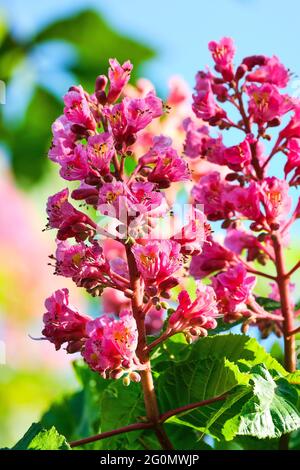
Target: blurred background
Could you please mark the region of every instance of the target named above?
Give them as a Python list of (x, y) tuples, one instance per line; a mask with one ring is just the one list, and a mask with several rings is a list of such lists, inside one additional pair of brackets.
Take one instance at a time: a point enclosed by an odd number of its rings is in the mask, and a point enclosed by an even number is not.
[[(167, 97), (170, 76), (181, 76), (192, 89), (195, 72), (209, 63), (208, 41), (225, 36), (233, 36), (238, 47), (237, 60), (251, 54), (278, 55), (282, 61), (293, 73), (291, 93), (298, 95), (300, 87), (300, 60), (297, 52), (300, 3), (296, 0), (287, 0), (283, 3), (270, 0), (213, 0), (209, 2), (198, 0), (153, 0), (149, 2), (137, 0), (26, 0), (0, 0), (0, 79), (5, 86), (5, 93), (1, 94), (0, 115), (0, 361), (0, 447), (8, 446), (23, 434), (32, 421), (36, 420), (60, 392), (74, 389), (76, 383), (64, 352), (55, 352), (53, 346), (45, 342), (34, 342), (29, 336), (40, 336), (44, 298), (58, 288), (69, 287), (73, 304), (85, 312), (97, 307), (63, 278), (54, 277), (48, 265), (48, 256), (54, 251), (54, 234), (42, 231), (46, 223), (44, 208), (47, 197), (63, 187), (56, 166), (47, 160), (47, 153), (51, 139), (51, 123), (62, 111), (62, 96), (71, 85), (80, 83), (91, 93), (96, 75), (107, 72), (108, 57), (116, 57), (121, 63), (129, 58), (134, 65), (133, 82), (142, 76), (151, 80), (162, 97)], [(295, 240), (288, 255), (290, 263), (300, 252)], [(274, 353), (280, 356), (280, 345), (273, 346)], [(260, 285), (260, 293), (266, 293), (266, 286)]]

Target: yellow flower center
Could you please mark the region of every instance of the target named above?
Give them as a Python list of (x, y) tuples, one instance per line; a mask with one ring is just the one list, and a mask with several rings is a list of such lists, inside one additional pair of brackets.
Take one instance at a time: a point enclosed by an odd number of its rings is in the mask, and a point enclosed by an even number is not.
[(94, 150), (95, 155), (99, 158), (103, 157), (106, 152), (107, 152), (108, 146), (106, 143), (101, 143), (103, 144), (97, 143), (99, 144), (94, 144), (93, 148)]

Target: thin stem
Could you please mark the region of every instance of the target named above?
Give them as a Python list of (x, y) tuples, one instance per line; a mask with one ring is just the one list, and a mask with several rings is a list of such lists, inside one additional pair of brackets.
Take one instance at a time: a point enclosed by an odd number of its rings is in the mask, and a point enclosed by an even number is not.
[(246, 268), (247, 272), (260, 276), (264, 277), (271, 280), (276, 281), (277, 279), (276, 277), (260, 271), (253, 269), (249, 266), (248, 267), (248, 264)]
[(223, 400), (227, 398), (228, 394), (223, 394), (209, 399), (194, 403), (186, 405), (183, 406), (169, 411), (161, 415), (160, 420), (160, 422), (164, 422), (171, 417), (175, 415), (183, 413), (194, 409), (203, 406), (205, 406), (212, 403)]
[[(239, 105), (239, 110), (243, 120), (246, 132), (249, 134), (251, 133), (251, 125), (250, 120), (246, 113), (243, 101), (242, 94), (239, 90), (237, 84), (235, 88), (236, 94), (236, 95)], [(250, 145), (252, 156), (252, 164), (255, 171), (258, 179), (262, 179), (264, 173), (263, 168), (260, 167), (259, 161), (257, 157), (256, 144), (254, 143)]]
[(300, 259), (293, 268), (287, 273), (286, 277), (290, 278), (300, 267)]
[(124, 174), (124, 170), (126, 155), (122, 154), (121, 156), (120, 167), (120, 175), (122, 179)]
[(116, 178), (119, 180), (123, 179), (122, 178), (121, 175), (119, 162), (118, 159), (117, 154), (115, 153), (112, 160), (113, 162), (115, 173)]
[(113, 430), (94, 435), (89, 437), (74, 441), (70, 443), (70, 447), (77, 447), (86, 444), (101, 440), (107, 438), (120, 434), (140, 430), (153, 428), (153, 423), (148, 422), (142, 423), (143, 422), (139, 423), (136, 423), (123, 427)]
[(161, 343), (169, 338), (174, 333), (168, 333), (170, 334), (165, 333), (163, 334), (148, 345), (148, 351), (152, 351), (152, 349), (159, 345)]
[[(146, 429), (156, 429), (157, 424), (153, 422), (140, 422), (132, 424), (114, 430), (105, 432), (92, 436), (71, 442), (70, 445), (72, 448), (100, 440), (120, 434)], [(209, 399), (194, 403), (182, 406), (175, 409), (170, 410), (163, 414), (159, 416), (158, 421), (158, 426), (160, 426), (171, 417), (194, 409), (199, 407), (208, 405), (215, 402), (223, 400), (227, 398), (228, 394), (224, 394)], [(158, 429), (162, 429), (161, 427)]]
[(292, 331), (288, 333), (288, 337), (290, 337), (294, 335), (295, 335), (300, 332), (300, 327), (297, 328)]
[(113, 279), (118, 281), (126, 285), (127, 286), (129, 286), (129, 282), (128, 279), (127, 279), (120, 275), (115, 272), (113, 272), (112, 271), (111, 276)]
[(265, 169), (266, 167), (269, 163), (273, 157), (274, 156), (280, 151), (276, 146), (276, 144), (268, 157), (265, 161), (263, 165), (262, 164), (262, 169)]
[(152, 374), (151, 370), (151, 366), (149, 358), (149, 353), (146, 342), (146, 335), (143, 311), (143, 291), (140, 280), (140, 276), (136, 264), (130, 245), (126, 244), (126, 252), (128, 264), (131, 287), (133, 292), (133, 296), (131, 300), (133, 315), (136, 321), (138, 333), (138, 343), (136, 352), (139, 359), (145, 368), (140, 372), (145, 404), (146, 412), (148, 420), (153, 423), (154, 430), (159, 441), (163, 449), (167, 450), (174, 449), (168, 437), (159, 421), (159, 412)]
[(141, 164), (138, 164), (134, 170), (131, 174), (128, 180), (127, 181), (127, 185), (129, 185), (133, 180), (139, 172), (141, 170), (142, 166)]
[(272, 237), (275, 252), (277, 276), (277, 282), (280, 295), (281, 309), (284, 319), (283, 324), (284, 342), (285, 364), (286, 369), (290, 372), (294, 372), (296, 368), (295, 335), (289, 336), (290, 332), (294, 330), (294, 314), (290, 297), (289, 282), (290, 279), (285, 270), (284, 254), (283, 250), (282, 241), (279, 234)]
[(271, 280), (276, 281), (276, 277), (263, 272), (255, 269), (250, 266), (242, 257), (238, 256), (235, 257), (246, 267), (247, 272), (264, 277)]

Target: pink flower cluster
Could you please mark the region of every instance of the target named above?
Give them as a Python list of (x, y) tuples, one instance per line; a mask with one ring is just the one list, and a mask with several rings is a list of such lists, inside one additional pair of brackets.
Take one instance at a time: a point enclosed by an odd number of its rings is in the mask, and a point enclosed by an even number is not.
[[(290, 74), (276, 56), (268, 57), (261, 55), (245, 57), (239, 65), (234, 65), (235, 47), (232, 39), (226, 37), (217, 42), (210, 42), (209, 47), (214, 63), (214, 71), (208, 69), (197, 73), (193, 103), (193, 108), (196, 118), (187, 118), (184, 123), (186, 134), (184, 149), (186, 155), (193, 161), (205, 161), (214, 166), (196, 180), (192, 193), (193, 202), (202, 204), (208, 220), (221, 222), (227, 232), (223, 245), (211, 236), (205, 250), (191, 260), (190, 273), (196, 280), (212, 275), (211, 280), (218, 302), (219, 312), (223, 314), (225, 321), (231, 321), (243, 316), (257, 315), (255, 321), (263, 332), (266, 324), (274, 325), (274, 319), (264, 320), (258, 316), (264, 311), (257, 305), (252, 292), (256, 279), (251, 273), (257, 271), (248, 263), (255, 261), (263, 265), (268, 261), (275, 261), (274, 238), (286, 241), (291, 224), (299, 215), (299, 203), (292, 209), (291, 186), (299, 185), (300, 145), (300, 101), (282, 90), (288, 85)], [(280, 153), (287, 159), (282, 177), (267, 175), (271, 159), (278, 158)], [(226, 146), (223, 137), (230, 128), (240, 132), (241, 137), (234, 145)], [(239, 114), (239, 118), (232, 119), (229, 114), (231, 105)], [(273, 130), (281, 125), (285, 123), (276, 135)], [(278, 332), (282, 326), (278, 320), (275, 324)], [(217, 135), (216, 128), (220, 131)]]
[(67, 289), (57, 290), (51, 297), (46, 299), (45, 304), (47, 311), (43, 316), (44, 324), (43, 335), (59, 349), (63, 344), (67, 344), (66, 350), (70, 353), (80, 352), (91, 368), (99, 373), (105, 378), (118, 378), (126, 373), (132, 381), (139, 381), (140, 378), (136, 370), (140, 370), (142, 367), (135, 353), (138, 338), (136, 324), (131, 311), (121, 311), (118, 320), (108, 315), (104, 315), (95, 320), (88, 316), (80, 314), (69, 304), (69, 293)]
[[(97, 77), (94, 94), (89, 94), (80, 86), (72, 87), (64, 97), (64, 113), (52, 124), (53, 138), (49, 158), (60, 165), (60, 176), (67, 181), (79, 181), (79, 185), (70, 194), (67, 188), (49, 197), (47, 205), (48, 228), (57, 230), (57, 252), (50, 257), (55, 268), (55, 274), (69, 278), (93, 296), (103, 296), (104, 314), (94, 320), (78, 313), (69, 306), (67, 290), (58, 291), (46, 300), (47, 312), (44, 316), (44, 336), (59, 348), (65, 343), (67, 352), (80, 352), (89, 366), (104, 377), (118, 378), (125, 374), (126, 380), (139, 380), (138, 370), (144, 368), (139, 356), (139, 340), (136, 321), (141, 321), (131, 310), (131, 301), (135, 294), (132, 284), (132, 270), (138, 270), (145, 305), (140, 313), (148, 334), (157, 335), (162, 329), (167, 307), (166, 302), (171, 296), (171, 289), (178, 285), (186, 256), (200, 253), (210, 231), (205, 215), (197, 209), (192, 210), (185, 225), (176, 233), (165, 240), (156, 236), (155, 226), (171, 209), (163, 191), (173, 183), (191, 180), (191, 174), (187, 162), (172, 146), (172, 140), (164, 135), (152, 136), (146, 152), (135, 156), (136, 166), (131, 174), (126, 173), (126, 157), (132, 158), (138, 134), (163, 114), (163, 104), (151, 88), (142, 96), (129, 96), (125, 91), (132, 67), (129, 61), (121, 65), (115, 59), (111, 59), (107, 77), (103, 75)], [(213, 291), (199, 287), (199, 301), (191, 306), (180, 296), (176, 322), (168, 320), (173, 333), (183, 331), (194, 337), (206, 334), (206, 330), (216, 326)], [(75, 208), (78, 200), (82, 207), (91, 208), (115, 223), (113, 228), (100, 225), (85, 211)], [(176, 105), (183, 99), (174, 95), (172, 99)], [(212, 306), (206, 306), (206, 300), (211, 299)], [(128, 248), (132, 256), (131, 262), (128, 257)]]
[[(224, 38), (219, 42), (211, 41), (209, 45), (215, 67), (197, 73), (192, 108), (195, 116), (187, 112), (175, 129), (186, 135), (181, 147), (167, 135), (162, 135), (164, 109), (187, 102), (186, 91), (177, 83), (164, 106), (148, 82), (139, 83), (135, 90), (128, 85), (132, 66), (129, 60), (122, 65), (114, 58), (109, 61), (108, 76), (100, 75), (96, 80), (94, 93), (89, 94), (80, 86), (72, 86), (64, 98), (64, 113), (52, 124), (53, 139), (49, 157), (60, 166), (60, 174), (63, 179), (80, 183), (70, 194), (67, 188), (50, 197), (47, 205), (48, 227), (57, 231), (57, 249), (52, 258), (56, 274), (70, 278), (94, 296), (102, 296), (103, 315), (95, 319), (81, 315), (69, 306), (67, 289), (58, 291), (47, 299), (43, 335), (59, 349), (64, 343), (68, 352), (80, 352), (88, 365), (105, 378), (125, 377), (125, 383), (138, 380), (151, 352), (143, 333), (158, 335), (155, 344), (176, 333), (183, 333), (190, 342), (216, 328), (219, 316), (225, 323), (240, 320), (246, 324), (257, 324), (262, 332), (271, 331), (268, 322), (282, 329), (282, 317), (268, 314), (257, 302), (254, 293), (257, 271), (251, 263), (265, 264), (276, 257), (274, 239), (286, 240), (291, 223), (300, 216), (300, 203), (292, 210), (290, 187), (300, 183), (300, 102), (282, 91), (288, 83), (289, 73), (277, 57), (247, 56), (236, 68), (234, 64), (235, 47), (231, 38)], [(171, 215), (172, 184), (181, 182), (191, 191), (189, 217), (180, 228), (170, 232), (158, 229)], [(286, 161), (282, 178), (267, 175), (268, 163), (280, 153), (284, 154)], [(221, 223), (226, 232), (224, 244), (213, 233), (207, 220)], [(198, 281), (195, 298), (190, 297), (185, 284), (188, 271)], [(223, 134), (231, 128), (242, 135), (227, 145)], [(234, 121), (229, 115), (229, 104), (239, 111), (241, 119)], [(193, 174), (190, 168), (204, 163), (206, 170)], [(274, 130), (285, 118), (285, 123), (272, 144)], [(172, 290), (175, 286), (180, 292), (176, 303)], [(201, 283), (208, 276), (211, 284)]]

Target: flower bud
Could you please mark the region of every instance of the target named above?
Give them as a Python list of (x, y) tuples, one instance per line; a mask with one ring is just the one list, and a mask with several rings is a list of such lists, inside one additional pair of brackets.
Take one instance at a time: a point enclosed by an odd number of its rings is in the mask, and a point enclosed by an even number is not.
[(130, 372), (129, 376), (131, 381), (135, 382), (137, 383), (141, 381), (141, 377), (140, 376), (137, 372), (133, 371), (131, 372)]
[(117, 379), (121, 378), (124, 374), (124, 370), (122, 369), (114, 369), (116, 370), (112, 370), (109, 375), (111, 379)]
[(98, 102), (102, 105), (105, 105), (107, 101), (107, 97), (105, 92), (103, 91), (97, 91), (95, 94)]
[(248, 68), (246, 64), (241, 64), (237, 69), (236, 71), (235, 78), (238, 81), (242, 78), (248, 70)]
[(281, 123), (281, 119), (277, 117), (268, 122), (268, 127), (276, 127), (280, 125)]
[(106, 76), (104, 75), (100, 75), (96, 78), (95, 87), (95, 92), (97, 92), (104, 91), (106, 87), (108, 80)]
[(125, 387), (129, 386), (131, 381), (128, 375), (124, 377), (122, 381), (124, 386), (127, 386)]

